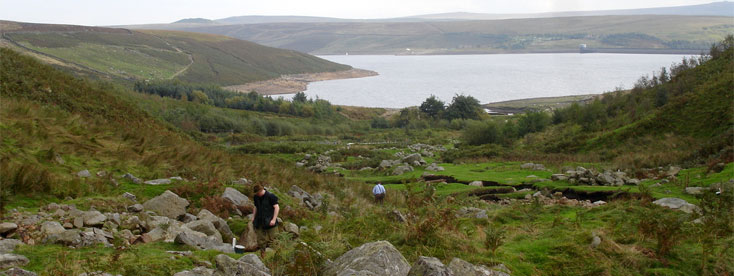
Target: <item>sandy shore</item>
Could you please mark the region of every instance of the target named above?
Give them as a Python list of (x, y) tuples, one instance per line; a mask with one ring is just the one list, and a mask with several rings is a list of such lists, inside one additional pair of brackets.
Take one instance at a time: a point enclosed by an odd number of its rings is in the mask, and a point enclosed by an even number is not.
[(330, 80), (367, 77), (379, 75), (377, 72), (355, 68), (350, 70), (333, 72), (328, 72), (308, 74), (285, 75), (275, 79), (225, 87), (231, 90), (247, 93), (254, 91), (262, 95), (292, 94), (306, 90), (308, 83), (312, 82)]

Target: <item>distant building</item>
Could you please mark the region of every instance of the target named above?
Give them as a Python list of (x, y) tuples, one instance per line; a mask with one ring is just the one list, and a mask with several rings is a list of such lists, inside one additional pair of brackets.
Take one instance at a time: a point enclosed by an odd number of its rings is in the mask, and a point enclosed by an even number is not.
[(593, 51), (586, 45), (588, 44), (580, 44), (579, 47), (579, 52), (582, 53), (590, 53)]

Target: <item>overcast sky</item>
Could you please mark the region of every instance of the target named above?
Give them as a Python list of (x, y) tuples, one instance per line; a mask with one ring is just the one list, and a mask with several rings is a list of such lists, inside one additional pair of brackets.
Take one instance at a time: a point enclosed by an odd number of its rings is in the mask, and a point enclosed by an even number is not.
[(360, 0), (356, 1), (348, 0), (113, 0), (0, 0), (0, 19), (5, 20), (41, 23), (92, 25), (112, 25), (158, 23), (169, 23), (180, 19), (200, 17), (214, 19), (243, 15), (298, 15), (364, 19), (369, 18), (386, 18), (435, 13), (458, 12), (497, 13), (524, 13), (641, 8), (701, 4), (709, 3), (716, 0), (509, 0)]

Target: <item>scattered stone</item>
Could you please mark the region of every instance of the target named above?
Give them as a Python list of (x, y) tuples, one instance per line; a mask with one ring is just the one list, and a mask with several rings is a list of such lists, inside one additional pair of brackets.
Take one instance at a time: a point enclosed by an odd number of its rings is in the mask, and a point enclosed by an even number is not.
[(196, 267), (195, 269), (183, 271), (173, 274), (173, 276), (209, 276), (213, 275), (214, 271), (215, 270), (204, 267)]
[(683, 168), (675, 166), (671, 166), (667, 172), (664, 174), (668, 177), (673, 177), (677, 175), (681, 170)]
[(129, 180), (130, 181), (136, 184), (141, 184), (143, 181), (140, 179), (129, 173), (127, 173), (122, 176), (122, 177)]
[(236, 185), (247, 185), (249, 184), (249, 180), (245, 178), (240, 178), (231, 182), (233, 183), (231, 184)]
[(75, 217), (73, 221), (73, 224), (75, 228), (80, 228), (84, 227), (84, 221), (83, 217), (79, 216), (77, 217)]
[(4, 239), (0, 240), (0, 254), (13, 252), (15, 248), (23, 243), (22, 241), (15, 239)]
[(107, 176), (107, 172), (103, 170), (99, 171), (96, 174), (97, 176), (101, 178)]
[(370, 171), (374, 169), (371, 167), (364, 167), (358, 170), (361, 171)]
[(212, 222), (205, 220), (196, 220), (198, 221), (193, 221), (185, 224), (184, 226), (192, 230), (203, 233), (210, 237), (214, 237), (219, 243), (223, 242), (221, 235), (216, 229)]
[(223, 193), (221, 197), (226, 200), (235, 205), (236, 206), (244, 206), (250, 204), (251, 204), (249, 198), (237, 190), (233, 188), (229, 187), (227, 187)]
[(253, 254), (246, 254), (238, 259), (238, 261), (243, 262), (249, 264), (253, 266), (259, 270), (268, 274), (272, 273), (271, 272), (264, 264), (257, 255)]
[(144, 184), (151, 185), (164, 185), (171, 184), (172, 181), (171, 180), (166, 178), (167, 179), (158, 179), (145, 181)]
[(313, 210), (321, 206), (322, 202), (319, 196), (313, 196), (308, 193), (296, 185), (292, 185), (288, 193), (290, 195), (300, 200), (301, 203), (310, 209)]
[(326, 276), (346, 275), (341, 273), (343, 273), (350, 269), (356, 272), (365, 271), (370, 272), (376, 275), (390, 275), (405, 276), (409, 273), (411, 266), (398, 250), (391, 244), (386, 241), (378, 241), (364, 244), (347, 252), (331, 263), (327, 264), (322, 272)]
[(0, 269), (5, 269), (13, 267), (18, 267), (27, 265), (29, 262), (28, 258), (24, 256), (15, 254), (10, 254), (4, 253), (6, 254), (0, 254)]
[(469, 184), (471, 186), (482, 187), (484, 186), (482, 181), (474, 181)]
[(601, 241), (601, 238), (599, 236), (595, 235), (594, 235), (592, 239), (591, 245), (590, 243), (591, 248), (596, 248), (600, 245)]
[(69, 229), (74, 228), (74, 225), (72, 223), (68, 222), (67, 222), (63, 224), (63, 226), (65, 229)]
[(398, 210), (392, 210), (390, 213), (390, 217), (394, 220), (398, 222), (403, 223), (407, 222), (407, 218)]
[(189, 223), (197, 220), (197, 217), (194, 215), (189, 213), (185, 213), (180, 219), (181, 222), (185, 223)]
[(433, 163), (424, 169), (427, 171), (443, 171), (445, 170), (444, 167), (439, 166), (435, 163)]
[(448, 268), (452, 271), (454, 275), (459, 276), (509, 276), (509, 274), (504, 272), (507, 269), (503, 270), (501, 269), (505, 267), (503, 265), (497, 266), (497, 270), (490, 269), (485, 266), (481, 265), (474, 265), (461, 259), (457, 258), (453, 258), (451, 262), (449, 263)]
[(22, 269), (20, 268), (14, 267), (4, 272), (5, 274), (0, 273), (0, 275), (15, 276), (37, 276), (37, 274), (33, 272)]
[(300, 235), (298, 226), (296, 224), (289, 222), (288, 222), (284, 224), (284, 228), (286, 232), (294, 234), (295, 237), (297, 237)]
[(8, 222), (2, 222), (4, 223), (0, 223), (0, 234), (4, 234), (9, 233), (16, 230), (18, 227), (18, 225), (14, 223)]
[(637, 186), (640, 185), (641, 181), (639, 179), (633, 178), (632, 179), (628, 179), (626, 182), (627, 185), (633, 185)]
[(210, 237), (203, 233), (183, 228), (184, 230), (176, 235), (174, 242), (178, 244), (183, 244), (187, 245), (204, 250), (217, 250), (224, 253), (234, 253), (233, 247), (229, 244), (222, 243), (220, 239), (219, 241), (214, 237)]
[(244, 246), (246, 251), (254, 251), (258, 249), (257, 237), (254, 228), (253, 223), (248, 217), (248, 225), (246, 230), (242, 232), (239, 243)]
[(127, 211), (133, 213), (138, 213), (143, 211), (144, 210), (144, 206), (141, 204), (135, 204), (127, 207)]
[(564, 174), (555, 174), (551, 175), (551, 180), (556, 181), (565, 181), (569, 179), (569, 177)]
[(592, 203), (594, 205), (600, 206), (606, 204), (606, 202), (601, 200), (599, 200)]
[(178, 176), (172, 176), (174, 177), (169, 177), (170, 180), (183, 181), (185, 180), (182, 177)]
[(83, 170), (78, 172), (77, 173), (76, 175), (81, 178), (87, 178), (92, 176), (92, 174), (87, 170)]
[(473, 218), (480, 219), (487, 219), (488, 217), (486, 210), (473, 207), (463, 207), (458, 210), (456, 216), (459, 217)]
[(430, 257), (420, 256), (410, 269), (408, 276), (453, 276), (454, 274), (451, 270), (442, 264), (441, 261), (434, 257)]
[(679, 198), (662, 198), (652, 202), (655, 204), (661, 206), (670, 208), (676, 210), (680, 210), (686, 213), (691, 213), (696, 212), (700, 209), (695, 205), (691, 204), (684, 200)]
[(84, 226), (102, 226), (107, 219), (107, 217), (100, 212), (98, 211), (88, 211), (84, 213), (82, 217)]
[(66, 230), (59, 222), (53, 221), (47, 221), (49, 222), (44, 222), (41, 227), (41, 232), (42, 236), (47, 236), (64, 232)]
[(685, 193), (687, 194), (696, 195), (701, 194), (705, 191), (709, 189), (708, 188), (702, 187), (686, 187), (685, 189)]
[(176, 219), (180, 216), (186, 213), (186, 207), (190, 204), (187, 200), (180, 197), (174, 193), (170, 191), (166, 190), (164, 193), (147, 201), (143, 205), (145, 210), (152, 211), (159, 215), (165, 216), (172, 219)]
[(392, 175), (401, 175), (407, 172), (410, 172), (414, 170), (412, 166), (405, 164), (400, 166), (399, 166), (394, 169)]

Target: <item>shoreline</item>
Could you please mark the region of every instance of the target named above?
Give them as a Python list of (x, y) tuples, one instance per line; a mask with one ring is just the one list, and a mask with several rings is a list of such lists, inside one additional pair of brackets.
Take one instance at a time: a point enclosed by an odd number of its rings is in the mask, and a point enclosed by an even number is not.
[[(415, 50), (410, 52), (398, 51), (376, 51), (372, 52), (368, 51), (363, 52), (355, 51), (350, 51), (349, 55), (383, 55), (406, 56), (424, 56), (447, 55), (487, 55), (510, 54), (593, 54), (646, 54), (669, 55), (698, 55), (707, 51), (698, 49), (666, 49), (644, 48), (590, 48), (582, 53), (577, 49), (546, 49), (524, 50), (466, 50), (456, 51), (440, 49)], [(324, 53), (314, 52), (309, 54), (320, 56), (336, 56), (345, 55), (342, 53)]]
[(275, 79), (260, 81), (238, 85), (228, 86), (223, 88), (238, 92), (247, 93), (254, 91), (261, 95), (270, 95), (291, 94), (306, 91), (309, 83), (321, 81), (342, 79), (361, 78), (380, 75), (373, 71), (354, 68), (349, 70), (332, 72), (311, 73), (284, 75)]

